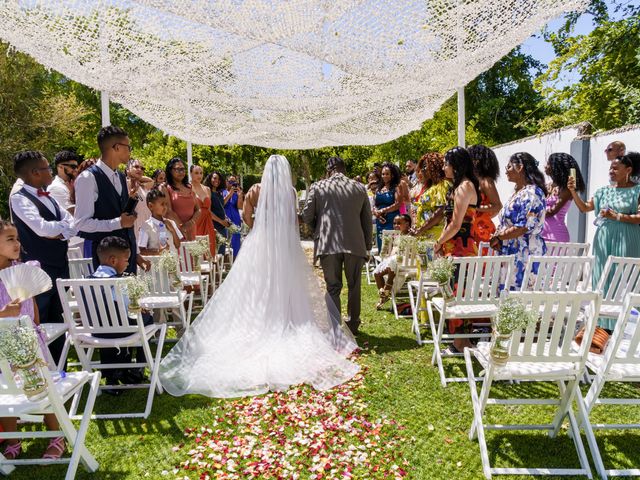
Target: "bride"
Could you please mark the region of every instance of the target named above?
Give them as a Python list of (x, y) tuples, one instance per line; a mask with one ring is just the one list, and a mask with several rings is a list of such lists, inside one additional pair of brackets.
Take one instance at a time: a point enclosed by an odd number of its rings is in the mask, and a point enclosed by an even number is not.
[(334, 303), (326, 300), (300, 245), (293, 188), (289, 163), (284, 156), (274, 155), (267, 160), (261, 182), (261, 188), (253, 229), (247, 237), (226, 279), (179, 341), (160, 364), (160, 377), (162, 385), (171, 395), (200, 394), (212, 397), (234, 397), (260, 394), (272, 390), (285, 390), (292, 385), (307, 383), (319, 390), (329, 389), (350, 379), (358, 372), (359, 366), (344, 358), (358, 346), (344, 325)]

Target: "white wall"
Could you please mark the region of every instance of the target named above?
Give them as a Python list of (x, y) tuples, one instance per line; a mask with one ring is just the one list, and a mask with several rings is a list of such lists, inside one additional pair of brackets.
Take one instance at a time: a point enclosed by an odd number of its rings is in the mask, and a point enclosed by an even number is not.
[[(509, 158), (512, 154), (523, 151), (532, 154), (539, 162), (540, 169), (544, 172), (544, 167), (549, 154), (559, 152), (570, 153), (571, 142), (575, 139), (578, 131), (577, 126), (571, 126), (558, 130), (493, 147), (501, 166), (501, 175), (498, 181), (497, 188), (503, 203), (507, 202), (513, 192), (513, 185), (507, 181), (504, 171)], [(609, 143), (617, 139), (625, 143), (628, 151), (640, 151), (640, 124), (619, 129), (601, 133), (590, 137), (589, 176), (585, 178), (588, 188), (586, 198), (590, 198), (595, 190), (604, 185), (608, 185), (608, 164), (604, 150)], [(580, 213), (573, 204), (568, 211), (567, 222), (572, 241), (578, 241), (578, 221)], [(593, 224), (594, 212), (589, 212), (587, 219), (586, 241), (592, 243), (595, 228)]]

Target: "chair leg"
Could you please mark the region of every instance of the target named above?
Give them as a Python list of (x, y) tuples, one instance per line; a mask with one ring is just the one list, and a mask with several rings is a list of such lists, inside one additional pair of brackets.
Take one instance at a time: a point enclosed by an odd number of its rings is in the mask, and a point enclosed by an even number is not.
[(56, 367), (58, 371), (62, 371), (65, 363), (67, 359), (71, 344), (70, 336), (68, 332), (67, 333), (65, 337), (65, 340), (58, 363)]
[[(491, 479), (491, 469), (484, 431), (484, 426), (482, 422), (482, 413), (483, 409), (478, 396), (476, 382), (471, 359), (471, 352), (469, 348), (464, 348), (464, 355), (467, 372), (467, 376), (470, 388), (474, 417), (470, 433), (470, 439), (475, 438), (475, 432), (477, 435), (484, 475), (487, 479)], [(483, 391), (485, 386), (483, 383)]]
[[(563, 418), (565, 414), (568, 415), (570, 432), (582, 469), (585, 470), (585, 474), (589, 479), (593, 478), (584, 446), (581, 436), (579, 426), (572, 408), (574, 398), (581, 396), (578, 390), (579, 386), (579, 379), (569, 381), (566, 385), (564, 381), (559, 381), (558, 384), (562, 397), (563, 397), (555, 417)], [(565, 407), (565, 400), (568, 400), (568, 404)]]
[(553, 429), (549, 433), (549, 435), (552, 439), (556, 437), (561, 427), (564, 418), (570, 410), (578, 383), (578, 380), (573, 380), (568, 383), (568, 385), (565, 385), (564, 381), (558, 381), (557, 383), (562, 395), (562, 397), (556, 413), (552, 422)]
[(579, 391), (575, 397), (578, 413), (578, 435), (580, 426), (583, 428), (589, 447), (595, 468), (598, 475), (601, 479), (605, 480), (607, 479), (607, 475), (595, 436), (594, 432), (588, 417), (589, 413), (587, 409), (586, 404)]
[(145, 339), (142, 346), (147, 362), (150, 366), (151, 374), (151, 379), (150, 379), (148, 396), (143, 418), (147, 419), (151, 411), (155, 390), (157, 389), (160, 395), (163, 391), (162, 387), (158, 380), (158, 371), (160, 362), (162, 357), (162, 353), (166, 332), (166, 325), (162, 325), (160, 331), (156, 351), (155, 360), (152, 355), (149, 344)]
[[(421, 335), (419, 330), (418, 311), (417, 305), (418, 301), (414, 297), (413, 288), (411, 284), (409, 284), (408, 287), (409, 298), (412, 311), (412, 330), (416, 337), (417, 345), (422, 345)], [(418, 291), (417, 297), (418, 299), (421, 290), (418, 286), (417, 292)]]

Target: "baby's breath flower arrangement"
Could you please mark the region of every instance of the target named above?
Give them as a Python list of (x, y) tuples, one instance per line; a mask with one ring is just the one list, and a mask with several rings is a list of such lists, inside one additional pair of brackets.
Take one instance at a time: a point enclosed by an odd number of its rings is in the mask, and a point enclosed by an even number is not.
[(219, 233), (217, 231), (216, 233), (216, 241), (218, 245), (226, 245), (228, 242), (227, 238)]
[(492, 342), (490, 351), (491, 357), (496, 365), (505, 365), (508, 361), (510, 344), (513, 332), (524, 329), (531, 323), (536, 321), (535, 315), (530, 311), (526, 309), (526, 307), (519, 299), (511, 297), (507, 297), (502, 300), (496, 317), (492, 320), (493, 330)]
[(442, 257), (437, 259), (430, 263), (428, 270), (430, 278), (439, 283), (440, 284), (449, 283), (455, 271), (455, 266), (450, 258)]
[(126, 282), (127, 294), (130, 300), (129, 307), (129, 311), (132, 313), (139, 313), (141, 309), (139, 301), (142, 297), (149, 293), (149, 281), (146, 275), (137, 276), (133, 275), (126, 278)]
[(31, 323), (31, 319), (27, 316), (22, 316), (16, 325), (0, 332), (0, 357), (6, 360), (16, 372), (20, 381), (22, 388), (28, 399), (37, 400), (46, 389), (47, 383), (40, 368), (46, 365), (39, 357), (39, 344), (37, 334)]
[(204, 242), (198, 242), (200, 241), (187, 245), (187, 250), (193, 258), (194, 268), (196, 271), (200, 271), (201, 266), (200, 263), (200, 259), (204, 257), (208, 254), (210, 250), (208, 245)]
[(242, 230), (241, 227), (233, 223), (231, 223), (231, 224), (227, 229), (229, 233), (229, 235), (232, 235), (237, 233), (241, 233)]
[(169, 251), (166, 250), (162, 252), (161, 257), (158, 263), (158, 267), (163, 270), (167, 271), (172, 281), (172, 287), (177, 288), (181, 287), (181, 281), (178, 275), (178, 261), (175, 255)]
[(425, 267), (433, 260), (434, 256), (434, 250), (435, 242), (431, 240), (421, 239), (417, 239), (417, 250), (419, 257), (421, 265)]

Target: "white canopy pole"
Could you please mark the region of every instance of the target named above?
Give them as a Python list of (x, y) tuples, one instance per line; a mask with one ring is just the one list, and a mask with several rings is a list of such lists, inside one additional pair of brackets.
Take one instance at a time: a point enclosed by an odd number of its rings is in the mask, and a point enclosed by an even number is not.
[(102, 127), (105, 127), (111, 125), (110, 118), (109, 103), (109, 94), (105, 91), (101, 91), (101, 111)]
[(465, 98), (464, 87), (462, 87), (457, 89), (457, 95), (458, 129), (458, 146), (465, 147), (465, 121), (466, 123), (465, 114)]
[(191, 142), (187, 142), (187, 166), (189, 179), (191, 179), (191, 167), (193, 162), (192, 153), (192, 144)]

